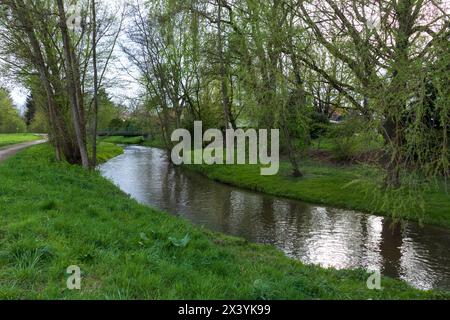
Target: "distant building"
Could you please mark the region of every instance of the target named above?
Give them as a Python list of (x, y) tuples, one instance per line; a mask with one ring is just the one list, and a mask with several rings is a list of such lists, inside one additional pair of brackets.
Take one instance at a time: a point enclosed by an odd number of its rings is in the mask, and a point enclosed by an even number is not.
[(330, 123), (337, 124), (342, 123), (345, 119), (344, 113), (339, 110), (335, 110), (331, 116), (330, 121)]

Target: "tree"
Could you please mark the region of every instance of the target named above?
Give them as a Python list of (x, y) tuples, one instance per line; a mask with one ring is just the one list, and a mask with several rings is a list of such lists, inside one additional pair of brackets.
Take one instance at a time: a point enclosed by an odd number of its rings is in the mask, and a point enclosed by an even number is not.
[[(0, 25), (2, 32), (0, 36), (1, 47), (0, 51), (1, 59), (7, 63), (12, 73), (22, 81), (33, 93), (33, 98), (46, 101), (42, 103), (43, 111), (47, 117), (50, 141), (54, 145), (57, 158), (64, 159), (73, 164), (82, 164), (86, 169), (90, 163), (87, 151), (87, 131), (91, 116), (95, 120), (96, 112), (91, 112), (91, 106), (94, 101), (87, 101), (87, 97), (95, 96), (90, 93), (92, 77), (89, 72), (92, 58), (91, 33), (92, 25), (87, 23), (86, 8), (90, 1), (80, 1), (82, 21), (78, 29), (69, 30), (67, 23), (69, 16), (64, 5), (64, 1), (43, 1), (27, 6), (23, 0), (6, 0), (1, 2)], [(107, 10), (102, 10), (98, 23), (96, 42), (96, 59), (100, 76), (97, 77), (97, 90), (104, 85), (104, 76), (121, 29), (121, 21), (116, 25), (115, 12), (112, 16)]]
[(94, 75), (93, 79), (94, 83), (93, 103), (94, 107), (93, 115), (94, 121), (93, 119), (92, 148), (92, 152), (91, 167), (95, 169), (97, 162), (97, 138), (98, 116), (99, 103), (98, 94), (98, 78), (97, 55), (97, 23), (96, 4), (95, 0), (92, 0), (91, 15), (92, 13), (92, 28), (93, 32), (92, 41), (92, 48), (93, 70)]
[(25, 107), (25, 112), (24, 116), (27, 127), (29, 127), (33, 121), (36, 113), (36, 107), (34, 99), (33, 101), (33, 96), (32, 94), (27, 96)]
[(66, 12), (64, 8), (63, 0), (57, 0), (59, 17), (59, 23), (63, 44), (64, 58), (66, 70), (67, 84), (67, 88), (69, 99), (72, 109), (72, 119), (83, 167), (88, 168), (89, 166), (89, 161), (86, 143), (86, 134), (84, 110), (84, 106), (82, 94), (79, 63), (75, 54), (75, 50), (72, 43), (66, 21)]
[[(436, 45), (448, 38), (450, 34), (450, 23), (449, 14), (440, 2), (423, 0), (419, 1), (405, 0), (391, 1), (353, 0), (339, 1), (328, 0), (320, 1), (298, 1), (298, 14), (311, 31), (309, 35), (322, 49), (345, 66), (346, 73), (352, 76), (344, 81), (336, 77), (323, 67), (317, 66), (313, 56), (302, 55), (303, 63), (325, 79), (339, 92), (373, 125), (379, 123), (378, 127), (385, 140), (387, 159), (387, 172), (386, 185), (398, 188), (401, 182), (401, 172), (406, 169), (424, 167), (436, 162), (431, 158), (416, 155), (421, 154), (431, 154), (424, 144), (416, 144), (430, 134), (426, 128), (420, 128), (417, 124), (423, 122), (424, 111), (425, 79), (436, 58), (433, 54)], [(446, 156), (440, 153), (439, 157)]]
[(2, 1), (4, 10), (0, 19), (3, 37), (1, 39), (4, 51), (3, 55), (11, 57), (8, 61), (12, 60), (17, 61), (12, 65), (19, 70), (26, 83), (35, 84), (35, 93), (45, 96), (46, 101), (45, 106), (49, 124), (49, 138), (55, 147), (57, 159), (65, 158), (69, 163), (81, 163), (81, 152), (72, 126), (66, 119), (66, 103), (68, 95), (64, 88), (65, 76), (57, 64), (61, 44), (48, 36), (57, 32), (58, 21), (52, 13), (53, 7), (46, 2), (37, 4), (31, 9), (21, 0)]
[(18, 110), (14, 106), (8, 93), (4, 88), (0, 88), (0, 133), (20, 133), (26, 131), (26, 127), (24, 122), (20, 116)]

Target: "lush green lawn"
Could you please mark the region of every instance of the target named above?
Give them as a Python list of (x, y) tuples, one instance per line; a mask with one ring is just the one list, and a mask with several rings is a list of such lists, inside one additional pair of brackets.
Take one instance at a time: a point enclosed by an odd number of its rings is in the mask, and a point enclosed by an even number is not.
[(0, 134), (0, 148), (10, 145), (17, 144), (25, 142), (33, 141), (42, 139), (42, 137), (33, 134), (24, 133), (20, 134)]
[[(433, 186), (424, 194), (425, 204), (424, 212), (406, 197), (402, 200), (403, 194), (387, 194), (388, 200), (383, 202), (373, 196), (372, 191), (376, 187), (371, 185), (379, 173), (375, 170), (359, 166), (342, 166), (305, 159), (302, 163), (302, 170), (305, 174), (304, 178), (295, 179), (290, 176), (290, 164), (282, 161), (279, 174), (275, 176), (261, 176), (259, 166), (250, 165), (214, 166), (200, 165), (193, 165), (185, 167), (199, 172), (212, 179), (229, 184), (278, 196), (283, 196), (308, 202), (364, 211), (384, 215), (392, 215), (395, 206), (404, 201), (404, 209), (397, 207), (396, 217), (437, 225), (450, 228), (450, 196), (446, 191), (443, 181), (439, 186)], [(359, 183), (351, 184), (356, 179)]]
[[(0, 165), (0, 217), (0, 298), (41, 299), (51, 298), (170, 299), (265, 299), (269, 298), (310, 299), (449, 298), (444, 294), (414, 290), (402, 282), (386, 278), (382, 280), (383, 291), (373, 291), (366, 288), (367, 274), (363, 271), (338, 271), (303, 265), (286, 257), (273, 247), (247, 243), (243, 240), (209, 232), (195, 227), (183, 219), (143, 206), (131, 199), (97, 173), (85, 171), (78, 167), (56, 162), (48, 145), (43, 145), (30, 148)], [(66, 288), (66, 267), (77, 264), (82, 270), (82, 291), (71, 291)], [(109, 156), (114, 156), (109, 146)]]

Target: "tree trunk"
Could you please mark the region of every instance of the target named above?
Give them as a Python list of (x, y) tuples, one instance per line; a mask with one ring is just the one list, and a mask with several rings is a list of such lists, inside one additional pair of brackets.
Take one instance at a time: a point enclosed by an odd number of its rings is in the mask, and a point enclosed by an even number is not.
[(84, 102), (79, 100), (79, 88), (77, 88), (77, 83), (79, 86), (79, 81), (75, 78), (77, 74), (73, 53), (73, 51), (66, 22), (66, 16), (64, 8), (63, 0), (57, 0), (60, 22), (60, 28), (63, 41), (64, 52), (67, 80), (67, 88), (72, 109), (73, 123), (80, 152), (83, 168), (89, 168), (89, 162), (85, 138), (85, 132), (84, 119), (81, 119), (82, 115), (83, 117), (81, 104)]
[(22, 22), (23, 29), (31, 45), (30, 51), (32, 60), (38, 71), (42, 87), (46, 93), (47, 107), (47, 114), (50, 127), (50, 141), (54, 146), (57, 160), (61, 160), (62, 153), (69, 163), (78, 163), (79, 159), (79, 152), (67, 138), (70, 134), (69, 129), (64, 123), (63, 117), (60, 113), (55, 98), (54, 87), (51, 83), (49, 74), (39, 42), (35, 32), (31, 18), (28, 14), (27, 7), (23, 1), (18, 0), (14, 6), (12, 6), (13, 12), (17, 20)]
[(300, 170), (299, 164), (295, 150), (294, 145), (293, 147), (292, 141), (289, 130), (286, 125), (283, 124), (282, 129), (286, 142), (288, 150), (288, 155), (292, 168), (292, 176), (297, 178), (303, 176), (302, 172)]
[(409, 39), (412, 32), (413, 19), (412, 16), (413, 1), (407, 0), (401, 0), (396, 7), (396, 13), (399, 21), (398, 30), (396, 34), (393, 64), (393, 77), (387, 93), (387, 100), (386, 119), (383, 125), (385, 139), (390, 149), (390, 159), (388, 159), (386, 185), (393, 187), (399, 187), (401, 183), (400, 178), (401, 166), (404, 159), (403, 155), (404, 135), (402, 112), (406, 107), (407, 103), (407, 99), (404, 93), (407, 88), (407, 80), (405, 76), (410, 65), (409, 56), (409, 48), (410, 44)]
[(96, 43), (97, 39), (97, 35), (96, 12), (96, 5), (95, 0), (92, 0), (92, 19), (93, 37), (92, 41), (93, 49), (93, 61), (94, 83), (94, 103), (93, 107), (94, 107), (93, 117), (92, 140), (92, 151), (91, 168), (95, 169), (97, 162), (97, 137), (98, 115), (98, 81), (97, 58), (97, 47)]
[(235, 120), (232, 114), (231, 105), (228, 89), (227, 78), (228, 74), (225, 60), (224, 55), (224, 50), (222, 28), (222, 5), (221, 0), (218, 0), (218, 48), (220, 69), (221, 85), (222, 101), (224, 116), (225, 125), (225, 129), (227, 129), (231, 126), (234, 130), (236, 128)]

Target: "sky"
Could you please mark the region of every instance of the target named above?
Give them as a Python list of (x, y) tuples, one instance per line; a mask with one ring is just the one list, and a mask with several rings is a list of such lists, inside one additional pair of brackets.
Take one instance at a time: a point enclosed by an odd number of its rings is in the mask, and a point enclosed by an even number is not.
[(16, 106), (22, 115), (25, 110), (25, 105), (28, 93), (28, 89), (27, 91), (21, 84), (15, 83), (10, 82), (8, 85), (3, 85), (10, 91), (10, 95), (12, 99), (15, 106)]

